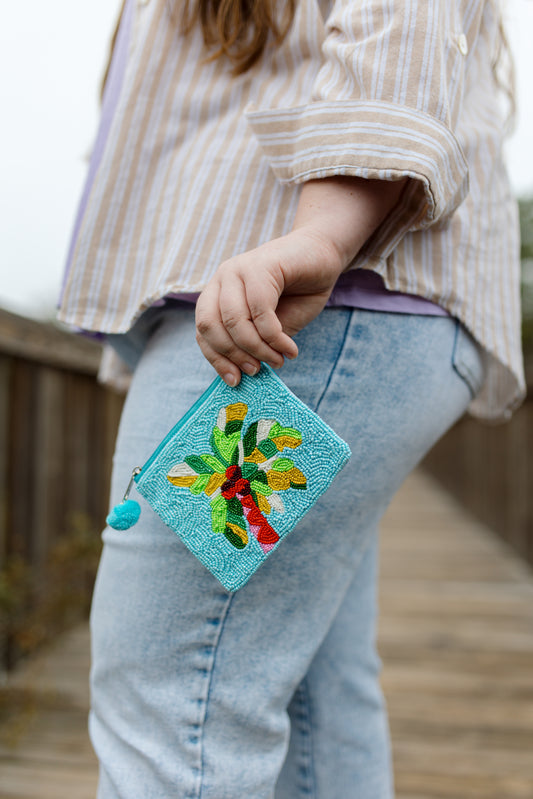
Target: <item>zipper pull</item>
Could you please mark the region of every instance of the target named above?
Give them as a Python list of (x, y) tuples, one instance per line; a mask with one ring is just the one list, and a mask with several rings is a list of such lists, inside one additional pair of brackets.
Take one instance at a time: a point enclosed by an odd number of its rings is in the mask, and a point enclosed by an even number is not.
[(139, 503), (134, 500), (129, 500), (129, 495), (136, 477), (142, 471), (141, 467), (135, 467), (121, 502), (113, 507), (106, 519), (106, 523), (115, 530), (126, 530), (135, 525), (140, 516), (141, 509)]

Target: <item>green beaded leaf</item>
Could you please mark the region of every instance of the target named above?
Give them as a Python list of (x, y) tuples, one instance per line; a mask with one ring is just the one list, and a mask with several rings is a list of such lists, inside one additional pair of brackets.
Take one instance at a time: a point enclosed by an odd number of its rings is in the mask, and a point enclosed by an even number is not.
[(281, 451), (284, 447), (294, 448), (298, 447), (302, 442), (302, 435), (297, 429), (288, 427), (283, 427), (276, 421), (270, 430), (268, 438), (274, 441), (278, 450)]
[(241, 468), (242, 476), (246, 479), (251, 480), (255, 476), (258, 471), (258, 466), (254, 463), (244, 463)]
[(253, 480), (250, 485), (253, 490), (265, 496), (270, 496), (273, 492), (272, 488), (265, 483), (261, 482), (257, 480)]
[(211, 468), (213, 472), (220, 474), (224, 474), (226, 469), (225, 465), (218, 459), (214, 455), (207, 453), (200, 456), (205, 463)]
[(257, 441), (257, 432), (258, 422), (256, 421), (251, 424), (243, 438), (244, 456), (249, 457), (255, 448)]
[(227, 525), (224, 531), (224, 535), (233, 546), (238, 549), (245, 549), (247, 542), (247, 540), (243, 540), (229, 527)]
[(211, 501), (211, 513), (212, 529), (214, 533), (225, 533), (227, 514), (227, 502), (220, 494), (217, 498)]
[(189, 489), (193, 495), (197, 495), (201, 493), (206, 487), (209, 481), (210, 475), (208, 474), (203, 474), (198, 477), (195, 482), (191, 485)]
[(276, 455), (278, 450), (274, 442), (268, 438), (258, 443), (257, 447), (260, 452), (268, 459)]
[(234, 497), (226, 500), (227, 504), (227, 508), (228, 512), (238, 516), (243, 516), (243, 509), (241, 503), (238, 498)]
[(202, 456), (193, 455), (189, 455), (184, 459), (185, 463), (193, 469), (198, 475), (205, 474), (213, 474), (214, 471), (212, 467), (204, 460)]
[(210, 437), (210, 442), (213, 449), (224, 463), (227, 467), (232, 464), (232, 460), (240, 438), (239, 433), (234, 433), (228, 436), (215, 426)]
[(271, 468), (275, 471), (281, 472), (288, 471), (294, 467), (294, 463), (291, 459), (287, 458), (279, 458), (272, 463)]
[(243, 526), (243, 514), (231, 513), (228, 508), (227, 515), (227, 522), (241, 527)]
[(239, 457), (240, 455), (239, 448), (238, 444), (240, 439), (238, 439), (237, 445), (233, 452), (231, 459), (231, 465), (238, 465), (239, 463)]
[(242, 420), (233, 420), (226, 423), (224, 431), (226, 435), (230, 435), (236, 432), (240, 434), (243, 424)]

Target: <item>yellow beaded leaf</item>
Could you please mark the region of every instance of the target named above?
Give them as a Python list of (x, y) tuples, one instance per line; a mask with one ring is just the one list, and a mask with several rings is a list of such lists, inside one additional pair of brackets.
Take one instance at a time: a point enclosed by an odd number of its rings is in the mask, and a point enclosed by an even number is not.
[(235, 403), (226, 407), (226, 423), (230, 421), (236, 421), (234, 420), (243, 421), (248, 411), (248, 406), (240, 401), (239, 403)]
[(257, 495), (257, 504), (261, 512), (268, 515), (271, 511), (271, 507), (269, 502), (267, 498), (258, 492), (257, 491), (256, 497)]

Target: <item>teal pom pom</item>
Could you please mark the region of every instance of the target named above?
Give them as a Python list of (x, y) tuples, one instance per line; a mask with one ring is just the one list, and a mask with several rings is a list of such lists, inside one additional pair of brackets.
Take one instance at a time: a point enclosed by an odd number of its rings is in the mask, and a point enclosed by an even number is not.
[(129, 499), (117, 505), (110, 512), (106, 519), (107, 524), (114, 529), (119, 530), (126, 530), (136, 524), (140, 516), (141, 509), (139, 503)]

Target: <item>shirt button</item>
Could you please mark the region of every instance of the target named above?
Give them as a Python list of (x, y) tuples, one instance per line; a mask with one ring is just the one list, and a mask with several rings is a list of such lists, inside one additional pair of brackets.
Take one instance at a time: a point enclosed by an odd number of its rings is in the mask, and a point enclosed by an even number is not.
[(465, 34), (462, 33), (457, 36), (457, 44), (462, 55), (466, 56), (468, 53), (468, 42)]

